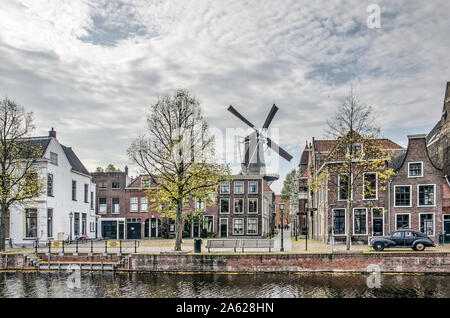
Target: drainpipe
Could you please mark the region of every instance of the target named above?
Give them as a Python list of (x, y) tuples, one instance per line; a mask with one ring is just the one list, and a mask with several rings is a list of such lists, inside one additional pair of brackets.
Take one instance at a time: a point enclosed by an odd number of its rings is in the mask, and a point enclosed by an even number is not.
[(391, 233), (391, 186), (392, 178), (389, 178), (388, 185), (388, 228), (389, 232), (388, 235), (392, 234)]

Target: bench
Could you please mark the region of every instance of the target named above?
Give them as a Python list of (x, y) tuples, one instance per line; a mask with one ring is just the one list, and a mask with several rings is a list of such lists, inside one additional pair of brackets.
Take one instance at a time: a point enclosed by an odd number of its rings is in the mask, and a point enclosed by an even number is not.
[(234, 250), (234, 252), (236, 252), (236, 248), (239, 247), (239, 240), (209, 240), (208, 239), (206, 248), (208, 248), (208, 252), (210, 252), (210, 248), (233, 248)]
[(256, 239), (252, 240), (242, 240), (241, 242), (242, 252), (244, 252), (244, 248), (268, 248), (270, 253), (271, 251), (271, 249), (274, 248), (274, 240), (260, 239)]

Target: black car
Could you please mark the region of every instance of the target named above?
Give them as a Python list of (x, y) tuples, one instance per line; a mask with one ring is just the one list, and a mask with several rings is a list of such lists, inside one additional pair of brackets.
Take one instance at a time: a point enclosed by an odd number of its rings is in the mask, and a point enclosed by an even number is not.
[(427, 247), (434, 247), (435, 245), (433, 241), (426, 235), (418, 231), (410, 229), (404, 229), (393, 232), (390, 237), (376, 237), (371, 239), (370, 245), (377, 251), (382, 251), (386, 248), (411, 248), (417, 251), (423, 251)]

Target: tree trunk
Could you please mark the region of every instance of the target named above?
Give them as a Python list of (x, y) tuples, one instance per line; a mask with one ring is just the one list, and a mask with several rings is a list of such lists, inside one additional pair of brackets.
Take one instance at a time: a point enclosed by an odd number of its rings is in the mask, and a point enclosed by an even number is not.
[(0, 211), (0, 252), (4, 251), (5, 249), (5, 241), (7, 229), (7, 225), (8, 227), (9, 225), (7, 221), (7, 210), (5, 205), (2, 205)]
[(349, 213), (346, 213), (346, 227), (347, 231), (346, 238), (346, 249), (349, 250), (351, 249), (351, 239), (352, 235), (351, 218), (352, 215), (351, 210), (351, 201), (349, 198), (347, 201), (347, 212)]
[(177, 205), (177, 212), (175, 228), (176, 228), (176, 234), (175, 251), (181, 251), (182, 237), (182, 205), (181, 200)]

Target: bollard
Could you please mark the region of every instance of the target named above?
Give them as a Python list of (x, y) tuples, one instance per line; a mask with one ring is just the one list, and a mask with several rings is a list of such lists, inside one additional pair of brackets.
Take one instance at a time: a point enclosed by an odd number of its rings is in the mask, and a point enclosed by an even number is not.
[(120, 245), (120, 249), (119, 252), (121, 256), (122, 253), (122, 241), (121, 240), (119, 241)]
[(135, 253), (137, 253), (137, 240), (135, 240)]
[(93, 240), (91, 240), (91, 254), (93, 254)]
[(62, 253), (64, 256), (64, 251), (65, 243), (63, 239), (62, 244)]
[(35, 253), (37, 256), (38, 252), (38, 241), (36, 238), (35, 245)]
[(72, 255), (77, 256), (78, 256), (78, 240), (76, 240), (75, 244), (76, 242), (76, 249), (74, 254)]
[(105, 254), (107, 254), (107, 239), (105, 242)]
[(51, 252), (51, 240), (49, 240), (48, 243), (48, 253), (50, 256)]

